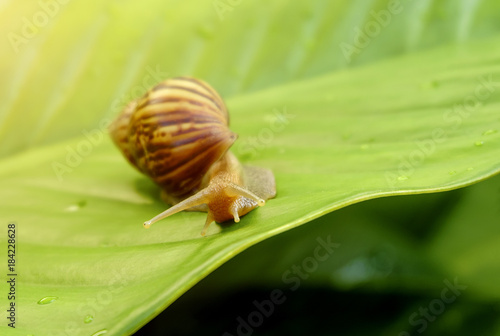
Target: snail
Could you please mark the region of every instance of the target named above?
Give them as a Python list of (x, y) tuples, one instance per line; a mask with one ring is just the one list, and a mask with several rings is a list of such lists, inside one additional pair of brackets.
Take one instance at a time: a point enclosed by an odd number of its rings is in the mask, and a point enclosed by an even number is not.
[(201, 234), (204, 236), (209, 225), (214, 221), (220, 223), (232, 220), (239, 222), (241, 217), (276, 195), (275, 179), (271, 171), (264, 168), (242, 165), (229, 149), (238, 136), (229, 130), (229, 115), (224, 102), (218, 93), (207, 83), (198, 79), (187, 77), (178, 77), (162, 81), (148, 91), (140, 98), (129, 103), (110, 125), (110, 134), (113, 141), (128, 161), (141, 172), (151, 178), (161, 189), (161, 198), (172, 207), (143, 223), (146, 229), (153, 223), (183, 210), (208, 212)]

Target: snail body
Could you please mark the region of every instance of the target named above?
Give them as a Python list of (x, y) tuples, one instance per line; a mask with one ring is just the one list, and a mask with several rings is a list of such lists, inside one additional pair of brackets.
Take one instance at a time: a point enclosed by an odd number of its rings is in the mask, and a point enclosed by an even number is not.
[(185, 77), (176, 77), (159, 83), (140, 98), (128, 104), (122, 112), (110, 125), (110, 134), (114, 142), (128, 161), (141, 172), (148, 176), (160, 186), (162, 199), (172, 207), (143, 224), (147, 228), (154, 222), (183, 210), (208, 212), (202, 236), (213, 221), (220, 223), (233, 219), (237, 223), (242, 216), (259, 206), (263, 206), (266, 200), (274, 197), (276, 193), (274, 176), (270, 170), (264, 168), (245, 166), (228, 150), (238, 136), (229, 130), (229, 116), (223, 100), (211, 86), (201, 80)]

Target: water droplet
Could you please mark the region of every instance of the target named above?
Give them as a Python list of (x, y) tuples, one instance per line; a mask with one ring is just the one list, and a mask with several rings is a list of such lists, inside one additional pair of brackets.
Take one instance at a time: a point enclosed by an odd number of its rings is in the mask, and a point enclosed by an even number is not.
[(70, 212), (75, 212), (79, 210), (81, 208), (77, 205), (71, 205), (67, 207), (66, 206), (65, 211)]
[(498, 132), (496, 131), (498, 130), (489, 129), (491, 130), (488, 130), (482, 133), (484, 134), (481, 135), (490, 135)]
[(359, 147), (363, 150), (367, 150), (369, 147), (369, 145), (368, 144), (364, 144)]
[(467, 171), (471, 171), (475, 169), (473, 167), (469, 167), (468, 169), (467, 167)]
[(479, 147), (483, 145), (485, 143), (482, 141), (477, 141), (473, 144), (478, 147)]
[(449, 170), (449, 175), (455, 175), (457, 172), (454, 170), (450, 171)]
[(92, 336), (99, 336), (107, 333), (108, 331), (105, 329), (98, 331), (91, 335)]
[(94, 317), (90, 315), (87, 315), (86, 317), (85, 315), (84, 322), (85, 323), (87, 324), (92, 322), (94, 318)]
[(79, 210), (87, 205), (87, 201), (86, 200), (82, 200), (74, 204), (70, 205), (67, 207), (65, 209), (66, 212), (75, 212)]
[(38, 304), (43, 305), (49, 304), (53, 302), (58, 299), (58, 297), (52, 296), (48, 296), (41, 299), (37, 302)]
[(409, 177), (404, 175), (400, 176), (397, 178), (399, 181), (404, 181), (409, 179)]

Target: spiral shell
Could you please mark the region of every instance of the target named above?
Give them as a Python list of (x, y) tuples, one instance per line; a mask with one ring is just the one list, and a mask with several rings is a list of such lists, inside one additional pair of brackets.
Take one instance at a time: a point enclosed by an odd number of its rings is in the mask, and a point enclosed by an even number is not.
[(111, 137), (131, 164), (143, 173), (149, 176), (168, 194), (175, 198), (181, 199), (199, 190), (202, 179), (214, 162), (222, 157), (238, 137), (228, 129), (229, 119), (227, 109), (219, 94), (208, 84), (198, 79), (183, 77), (177, 77), (159, 83), (140, 98), (130, 103), (110, 126)]

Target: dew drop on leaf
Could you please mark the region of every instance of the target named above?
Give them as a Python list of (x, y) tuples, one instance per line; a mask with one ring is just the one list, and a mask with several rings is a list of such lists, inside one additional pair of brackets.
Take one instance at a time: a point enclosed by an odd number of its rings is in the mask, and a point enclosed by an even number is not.
[(71, 205), (65, 208), (66, 213), (67, 212), (75, 212), (79, 210), (80, 209), (78, 205)]
[(98, 331), (91, 335), (92, 336), (99, 336), (107, 333), (108, 331), (105, 329)]
[(37, 302), (40, 305), (44, 305), (49, 304), (53, 302), (58, 299), (58, 297), (52, 296), (48, 296), (41, 299)]
[(482, 133), (484, 134), (481, 135), (490, 135), (498, 132), (496, 131), (498, 130), (489, 129), (491, 130), (488, 130)]
[(400, 181), (403, 181), (408, 180), (408, 176), (403, 175), (401, 177), (400, 175), (397, 179)]
[(483, 145), (485, 143), (482, 141), (477, 141), (473, 144), (478, 147), (479, 147)]
[(79, 211), (79, 210), (87, 205), (87, 201), (86, 200), (82, 200), (74, 204), (70, 205), (67, 207), (65, 209), (66, 212), (74, 212)]
[(87, 324), (92, 322), (94, 318), (92, 315), (87, 315), (86, 317), (85, 315), (84, 322), (85, 323)]

